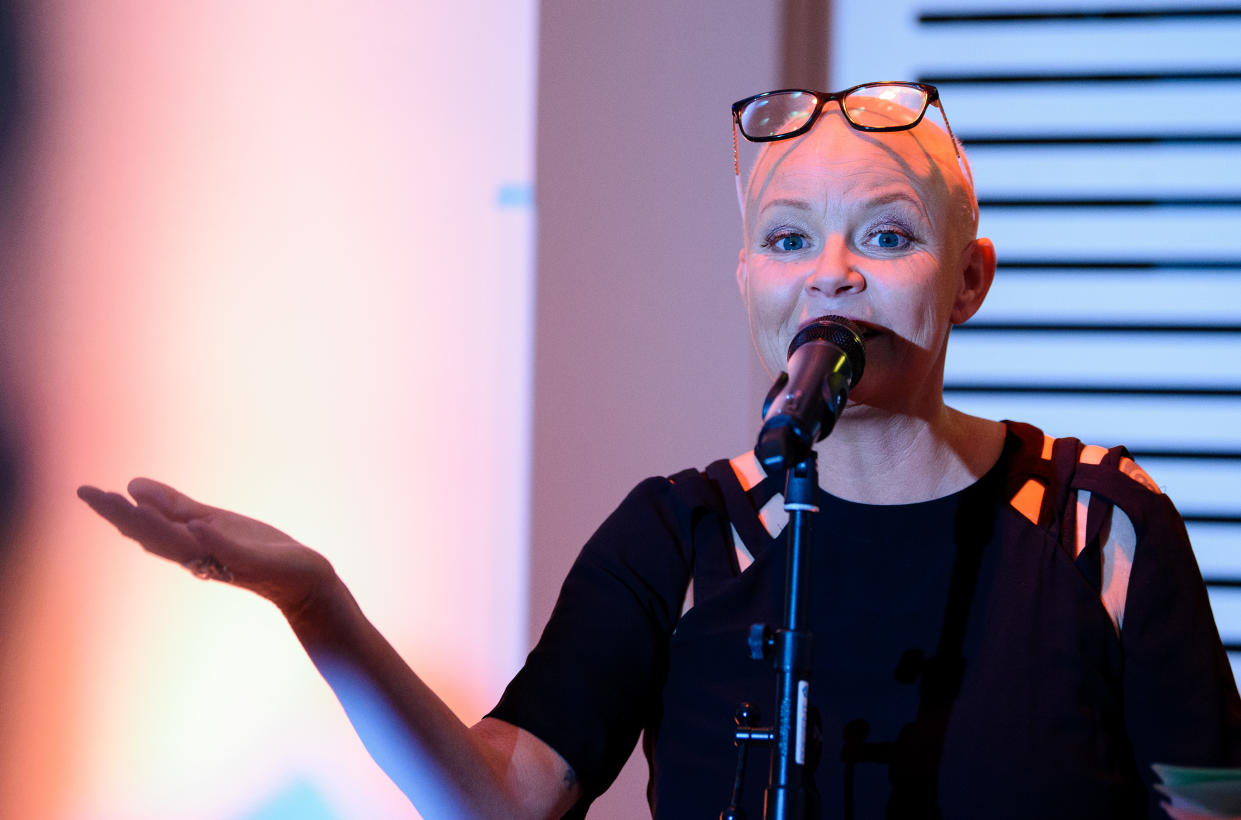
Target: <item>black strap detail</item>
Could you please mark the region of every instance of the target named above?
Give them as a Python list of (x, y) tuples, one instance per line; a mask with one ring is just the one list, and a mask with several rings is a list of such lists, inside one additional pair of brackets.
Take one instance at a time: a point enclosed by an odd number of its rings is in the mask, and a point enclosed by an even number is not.
[(774, 478), (765, 474), (762, 479), (749, 490), (748, 494), (755, 510), (761, 510), (773, 498), (780, 493), (782, 489)]
[(1103, 474), (1114, 474), (1119, 472), (1121, 459), (1130, 456), (1124, 446), (1117, 446), (1108, 450), (1097, 465), (1081, 464), (1074, 476), (1073, 487), (1075, 491), (1086, 490), (1091, 492), (1087, 513), (1085, 544), (1076, 563), (1092, 582), (1096, 589), (1102, 590), (1102, 537), (1104, 532), (1110, 531), (1115, 501), (1086, 485), (1090, 480)]
[(1084, 445), (1076, 437), (1056, 438), (1052, 449), (1052, 462), (1055, 473), (1053, 481), (1044, 495), (1043, 506), (1040, 512), (1040, 526), (1045, 527), (1057, 538), (1071, 560), (1076, 559), (1076, 540), (1075, 505), (1072, 501), (1073, 486), (1072, 481), (1078, 466)]
[(1087, 512), (1086, 538), (1081, 552), (1077, 553), (1077, 506), (1074, 494), (1083, 488), (1081, 477), (1098, 470), (1115, 470), (1126, 453), (1123, 447), (1113, 448), (1099, 465), (1082, 465), (1080, 459), (1084, 446), (1077, 438), (1067, 437), (1054, 439), (1050, 461), (1042, 459), (1043, 434), (1035, 428), (1019, 423), (1008, 422), (1010, 430), (1017, 434), (1024, 444), (1021, 452), (1028, 454), (1011, 474), (1010, 499), (1030, 477), (1037, 480), (1045, 487), (1037, 524), (1056, 539), (1065, 554), (1075, 564), (1093, 589), (1102, 590), (1102, 573), (1101, 534), (1109, 527), (1113, 506), (1111, 500), (1093, 492)]
[[(1121, 459), (1129, 455), (1123, 446), (1112, 447), (1098, 464), (1083, 464), (1080, 459), (1084, 446), (1077, 438), (1058, 438), (1053, 443), (1050, 480), (1046, 484), (1038, 523), (1057, 539), (1065, 553), (1095, 590), (1102, 590), (1102, 535), (1110, 529), (1115, 500), (1099, 493), (1094, 485), (1101, 476), (1118, 472)], [(1092, 491), (1087, 511), (1084, 543), (1081, 552), (1077, 552), (1078, 507), (1075, 494), (1082, 490)]]
[(690, 510), (691, 566), (695, 600), (701, 600), (737, 576), (739, 571), (729, 518), (730, 506), (726, 499), (729, 484), (737, 484), (726, 459), (709, 464), (705, 471), (685, 470), (670, 477), (674, 492), (685, 507)]

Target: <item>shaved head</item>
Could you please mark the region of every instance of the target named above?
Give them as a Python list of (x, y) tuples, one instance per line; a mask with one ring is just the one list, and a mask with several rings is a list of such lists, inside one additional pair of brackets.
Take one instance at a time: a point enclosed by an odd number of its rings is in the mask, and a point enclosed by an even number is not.
[[(758, 149), (743, 192), (744, 240), (736, 273), (759, 355), (773, 374), (785, 366), (789, 342), (805, 324), (823, 315), (845, 316), (863, 328), (867, 349), (867, 375), (851, 396), (853, 402), (916, 414), (928, 409), (910, 404), (942, 402), (943, 365), (950, 327), (968, 320), (980, 307), (994, 275), (994, 249), (989, 240), (978, 238), (976, 201), (969, 175), (948, 132), (926, 117), (911, 129), (865, 132), (854, 127), (834, 104), (826, 107), (807, 133), (785, 140), (750, 144)], [(896, 122), (913, 119), (898, 112)], [(875, 111), (866, 111), (869, 122), (875, 121)]]
[(809, 132), (793, 139), (758, 144), (753, 166), (745, 177), (743, 215), (749, 236), (754, 214), (764, 205), (774, 180), (786, 173), (795, 174), (808, 163), (830, 167), (843, 158), (868, 150), (884, 152), (912, 180), (916, 180), (920, 191), (946, 205), (950, 220), (943, 228), (965, 241), (976, 238), (978, 219), (977, 201), (964, 155), (948, 132), (927, 116), (913, 129), (890, 132), (866, 132), (853, 128), (833, 102), (827, 107)]

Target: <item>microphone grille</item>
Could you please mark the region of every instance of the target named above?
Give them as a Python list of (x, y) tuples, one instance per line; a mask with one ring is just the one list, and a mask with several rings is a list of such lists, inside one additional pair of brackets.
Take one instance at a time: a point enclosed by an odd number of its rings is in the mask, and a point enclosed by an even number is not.
[(823, 341), (834, 345), (841, 350), (849, 361), (852, 372), (850, 387), (855, 386), (862, 376), (865, 362), (864, 344), (862, 338), (862, 330), (854, 322), (841, 316), (827, 315), (816, 319), (799, 331), (791, 341), (788, 352), (789, 358), (801, 346), (812, 341)]

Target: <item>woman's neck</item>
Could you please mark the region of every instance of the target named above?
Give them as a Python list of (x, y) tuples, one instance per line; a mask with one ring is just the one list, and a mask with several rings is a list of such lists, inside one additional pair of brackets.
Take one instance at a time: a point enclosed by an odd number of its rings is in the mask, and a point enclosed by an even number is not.
[(863, 406), (851, 407), (840, 420), (831, 435), (817, 445), (819, 482), (824, 490), (842, 499), (873, 504), (917, 503), (954, 493), (974, 483), (996, 463), (1004, 446), (1005, 428), (1002, 423), (967, 415), (941, 404), (929, 417), (894, 415)]

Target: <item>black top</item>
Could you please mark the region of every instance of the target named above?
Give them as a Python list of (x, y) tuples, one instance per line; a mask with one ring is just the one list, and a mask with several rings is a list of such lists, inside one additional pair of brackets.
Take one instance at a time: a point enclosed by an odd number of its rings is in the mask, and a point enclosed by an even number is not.
[[(1119, 447), (1101, 465), (1079, 465), (1077, 440), (1058, 439), (1052, 460), (1041, 460), (1042, 433), (1011, 422), (1003, 457), (983, 479), (961, 492), (925, 503), (875, 506), (844, 501), (822, 493), (811, 546), (814, 668), (809, 699), (822, 730), (822, 756), (814, 774), (823, 817), (894, 818), (972, 817), (1049, 818), (1161, 817), (1148, 764), (1241, 765), (1241, 704), (1180, 519), (1171, 503), (1118, 471)], [(756, 512), (774, 492), (767, 482), (744, 493), (726, 461), (640, 484), (589, 541), (570, 572), (545, 633), (491, 715), (523, 727), (554, 747), (577, 772), (585, 797), (569, 816), (578, 818), (615, 777), (642, 731), (652, 774), (649, 792), (654, 816), (679, 820), (714, 818), (727, 806), (736, 764), (733, 715), (742, 700), (758, 704), (766, 726), (773, 715), (775, 675), (767, 662), (749, 660), (746, 641), (751, 623), (780, 624), (786, 551), (762, 527)], [(1121, 638), (1099, 599), (1099, 532), (1111, 509), (1103, 499), (1124, 509), (1138, 536)], [(753, 751), (743, 805), (750, 818), (761, 819), (768, 750)], [(1047, 487), (1038, 525), (1014, 510), (1008, 500), (1032, 476)], [(1075, 559), (1072, 491), (1089, 489), (1100, 502), (1091, 507), (1086, 549)], [(742, 537), (755, 562), (739, 573), (730, 523)], [(694, 607), (679, 615), (692, 576)]]

